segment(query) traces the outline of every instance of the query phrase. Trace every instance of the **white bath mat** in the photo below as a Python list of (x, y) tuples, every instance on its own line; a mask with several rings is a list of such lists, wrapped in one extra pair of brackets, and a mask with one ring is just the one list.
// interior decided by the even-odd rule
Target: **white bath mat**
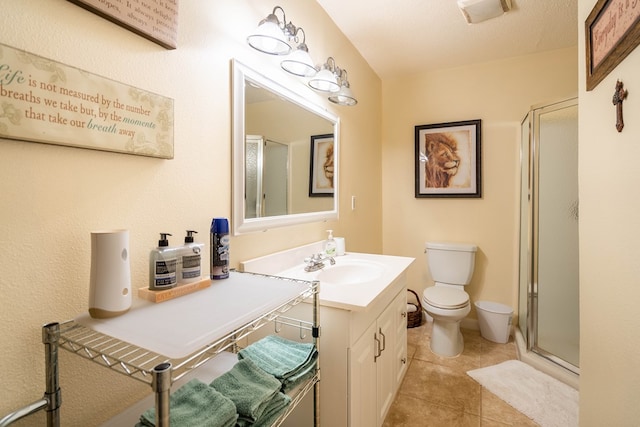
[(518, 360), (511, 360), (489, 367), (469, 371), (466, 373), (491, 392), (539, 424), (544, 427), (567, 427), (578, 426), (578, 391), (554, 378)]

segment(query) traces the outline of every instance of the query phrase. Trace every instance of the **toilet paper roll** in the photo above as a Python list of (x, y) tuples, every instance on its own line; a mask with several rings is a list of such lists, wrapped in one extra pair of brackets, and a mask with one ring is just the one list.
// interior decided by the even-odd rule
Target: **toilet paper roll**
[(334, 239), (336, 243), (336, 255), (340, 256), (345, 255), (345, 239), (342, 237), (335, 237)]

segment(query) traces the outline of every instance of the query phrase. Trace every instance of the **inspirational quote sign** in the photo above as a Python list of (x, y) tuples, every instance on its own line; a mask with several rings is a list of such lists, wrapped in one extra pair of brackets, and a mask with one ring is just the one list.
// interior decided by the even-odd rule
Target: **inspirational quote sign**
[(0, 44), (0, 137), (21, 140), (171, 159), (174, 154), (173, 129), (174, 124), (173, 99), (130, 86), (8, 46)]
[(119, 25), (168, 49), (175, 49), (177, 45), (178, 15), (179, 4), (177, 0), (68, 0), (71, 2)]

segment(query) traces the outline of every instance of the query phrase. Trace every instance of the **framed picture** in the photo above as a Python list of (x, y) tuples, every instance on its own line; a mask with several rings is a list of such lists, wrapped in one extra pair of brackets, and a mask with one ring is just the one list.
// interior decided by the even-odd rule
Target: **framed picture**
[(415, 198), (433, 197), (481, 198), (481, 120), (464, 121), (415, 126)]
[(309, 194), (310, 197), (331, 197), (334, 193), (333, 181), (334, 173), (334, 134), (325, 134), (323, 135), (315, 135), (311, 136)]
[(179, 0), (166, 1), (162, 0), (129, 1), (81, 0), (69, 0), (69, 1), (118, 25), (167, 49), (175, 49), (177, 45), (178, 18)]
[(586, 88), (589, 92), (598, 85), (640, 42), (640, 2), (624, 0), (598, 0), (585, 22), (586, 70)]

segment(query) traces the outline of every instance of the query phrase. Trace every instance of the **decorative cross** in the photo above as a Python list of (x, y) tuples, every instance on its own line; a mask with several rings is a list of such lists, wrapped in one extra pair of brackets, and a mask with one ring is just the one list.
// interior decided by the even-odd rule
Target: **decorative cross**
[(616, 128), (618, 132), (621, 132), (624, 126), (623, 115), (623, 102), (626, 98), (629, 92), (623, 88), (623, 83), (618, 80), (615, 87), (615, 91), (613, 97), (612, 102), (616, 107)]

